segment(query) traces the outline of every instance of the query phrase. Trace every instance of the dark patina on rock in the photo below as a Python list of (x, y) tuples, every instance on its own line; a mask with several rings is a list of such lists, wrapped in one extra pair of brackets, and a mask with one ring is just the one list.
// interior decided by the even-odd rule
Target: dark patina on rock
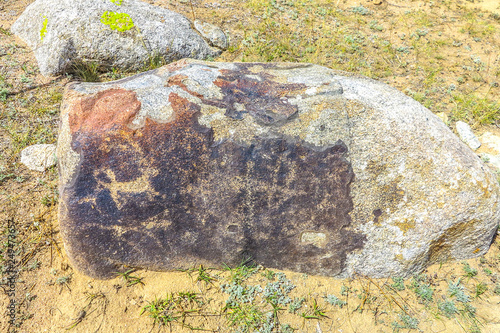
[[(80, 154), (78, 170), (61, 192), (63, 197), (62, 224), (74, 260), (87, 274), (98, 277), (108, 277), (122, 265), (145, 267), (163, 270), (189, 267), (196, 263), (237, 264), (249, 258), (265, 266), (334, 276), (342, 271), (347, 252), (362, 246), (364, 237), (349, 230), (352, 201), (349, 190), (353, 177), (352, 167), (346, 158), (347, 146), (340, 140), (330, 146), (315, 146), (295, 137), (255, 135), (243, 143), (231, 140), (215, 141), (213, 129), (199, 124), (200, 106), (172, 92), (168, 100), (173, 110), (170, 121), (162, 123), (146, 119), (142, 127), (130, 126), (142, 106), (134, 91), (112, 88), (73, 100), (68, 117), (72, 150)], [(288, 103), (287, 98), (307, 89), (304, 84), (285, 84), (274, 82), (272, 75), (264, 74), (245, 79), (246, 65), (240, 65), (238, 70), (222, 70), (222, 75), (213, 83), (221, 89), (222, 99), (208, 98), (189, 90), (182, 82), (184, 75), (173, 75), (166, 82), (166, 86), (174, 85), (199, 98), (206, 104), (225, 109), (225, 115), (236, 122), (247, 114), (265, 126), (278, 126), (295, 115), (298, 108)]]
[[(359, 78), (339, 77), (336, 72), (317, 66), (294, 64), (237, 64), (182, 61), (130, 78), (103, 84), (72, 84), (66, 90), (62, 110), (62, 123), (58, 146), (60, 177), (60, 223), (66, 249), (74, 265), (90, 276), (107, 279), (125, 266), (167, 270), (192, 267), (196, 265), (235, 265), (249, 258), (267, 267), (332, 276), (363, 274), (372, 276), (403, 275), (417, 271), (432, 261), (455, 257), (456, 240), (446, 236), (446, 227), (423, 227), (429, 220), (416, 220), (437, 200), (393, 170), (405, 167), (412, 172), (420, 167), (399, 159), (400, 148), (392, 148), (390, 140), (406, 140), (406, 133), (385, 134), (385, 126), (393, 121), (379, 116), (376, 103), (361, 104), (354, 94), (351, 81), (374, 84)], [(476, 240), (466, 249), (485, 251), (489, 235)], [(487, 183), (486, 190), (484, 206), (498, 201), (491, 184)], [(374, 155), (369, 149), (374, 135), (386, 143), (372, 143), (383, 156)], [(439, 190), (439, 176), (429, 175), (432, 190)], [(406, 208), (406, 202), (422, 205), (421, 212)], [(383, 122), (367, 131), (367, 124), (381, 117)], [(434, 140), (449, 141), (452, 133), (443, 137)], [(463, 216), (452, 223), (463, 225)], [(435, 230), (431, 238), (423, 234)], [(420, 111), (418, 103), (410, 106)], [(467, 160), (469, 167), (476, 162)], [(420, 237), (422, 244), (414, 242)]]

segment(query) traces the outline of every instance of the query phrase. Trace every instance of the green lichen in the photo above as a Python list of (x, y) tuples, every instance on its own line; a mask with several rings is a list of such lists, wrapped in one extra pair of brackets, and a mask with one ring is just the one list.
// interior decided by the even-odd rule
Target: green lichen
[(123, 1), (124, 0), (110, 0), (111, 2), (119, 6), (121, 6)]
[(48, 18), (47, 18), (44, 16), (43, 15), (44, 20), (42, 25), (42, 29), (40, 31), (40, 36), (42, 42), (46, 34), (47, 30)]
[(101, 19), (101, 23), (109, 26), (112, 30), (116, 30), (121, 32), (126, 31), (132, 29), (134, 25), (133, 21), (129, 15), (125, 13), (120, 13), (109, 11), (107, 11), (102, 14)]

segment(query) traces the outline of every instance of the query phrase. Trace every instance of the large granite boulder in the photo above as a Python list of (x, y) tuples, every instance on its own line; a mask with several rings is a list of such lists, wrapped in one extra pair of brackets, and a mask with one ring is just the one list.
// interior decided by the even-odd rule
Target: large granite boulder
[(227, 38), (221, 30), (203, 22), (195, 22), (200, 31), (185, 17), (174, 12), (136, 0), (88, 0), (84, 1), (64, 0), (37, 0), (31, 4), (11, 27), (11, 31), (20, 37), (33, 49), (42, 74), (47, 75), (55, 75), (69, 70), (72, 65), (84, 61), (91, 61), (103, 66), (120, 68), (130, 70), (141, 68), (154, 58), (160, 56), (168, 62), (186, 57), (204, 59), (219, 55), (222, 49), (227, 48)]
[(267, 267), (341, 277), (359, 274), (373, 277), (406, 276), (420, 271), (432, 263), (477, 256), (487, 252), (500, 220), (499, 187), (495, 178), (476, 155), (453, 134), (438, 117), (417, 102), (383, 83), (310, 64), (216, 63), (183, 60), (158, 69), (117, 81), (102, 84), (76, 83), (66, 87), (62, 109), (62, 122), (57, 151), (60, 171), (60, 224), (67, 252), (77, 268), (94, 277), (107, 278), (124, 265), (163, 270), (192, 267), (197, 264), (237, 264), (248, 257)]

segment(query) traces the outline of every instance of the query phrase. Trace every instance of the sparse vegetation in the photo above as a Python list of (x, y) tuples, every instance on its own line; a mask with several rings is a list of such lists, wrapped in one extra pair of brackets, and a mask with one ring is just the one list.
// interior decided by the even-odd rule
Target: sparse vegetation
[(136, 285), (144, 285), (144, 282), (141, 280), (144, 279), (130, 274), (136, 270), (134, 269), (130, 269), (125, 272), (122, 273), (118, 272), (117, 273), (118, 276), (121, 276), (126, 283), (127, 287), (133, 286)]
[[(449, 331), (490, 332), (489, 319), (483, 312), (491, 298), (500, 296), (499, 269), (500, 258), (498, 237), (489, 253), (480, 260), (472, 259), (456, 266), (448, 264), (412, 278), (333, 280), (266, 269), (247, 260), (236, 267), (196, 267), (182, 274), (183, 284), (162, 280), (149, 280), (153, 273), (128, 271), (118, 275), (118, 279), (98, 283), (73, 273), (62, 248), (57, 220), (57, 168), (52, 168), (43, 174), (28, 171), (19, 164), (19, 153), (24, 147), (37, 143), (54, 143), (57, 135), (64, 85), (74, 79), (89, 82), (110, 81), (132, 74), (123, 69), (105, 67), (89, 61), (73, 65), (73, 75), (50, 79), (41, 77), (31, 50), (14, 39), (8, 28), (10, 14), (0, 18), (0, 199), (2, 206), (0, 225), (0, 269), (3, 273), (6, 266), (7, 219), (13, 217), (17, 225), (15, 248), (19, 271), (16, 315), (19, 331), (29, 331), (34, 317), (48, 328), (48, 318), (63, 318), (59, 328), (82, 331), (109, 331), (108, 324), (116, 318), (136, 318), (134, 324), (148, 332), (152, 324), (173, 331), (316, 332), (319, 323), (323, 332), (339, 330), (346, 332), (363, 331), (355, 323), (363, 321), (385, 332), (429, 331), (433, 325), (443, 324)], [(224, 1), (216, 8), (213, 1), (175, 1), (154, 3), (223, 27), (229, 34), (232, 45), (216, 61), (279, 61), (308, 62), (365, 75), (385, 82), (409, 95), (436, 113), (448, 115), (447, 125), (453, 128), (456, 121), (464, 120), (477, 130), (500, 124), (500, 81), (499, 46), (500, 16), (494, 13), (485, 13), (451, 1), (392, 1), (385, 7), (366, 2), (361, 5), (340, 1), (313, 0), (308, 2), (280, 0), (252, 0), (244, 2)], [(114, 34), (135, 34), (133, 18), (114, 12), (102, 16), (103, 29), (113, 29)], [(165, 65), (167, 60), (153, 53), (140, 71), (145, 71)], [(39, 34), (41, 40), (47, 43), (51, 22), (44, 16)], [(58, 313), (60, 299), (69, 299), (75, 304), (65, 303), (63, 307), (73, 307), (71, 313)], [(15, 2), (6, 2), (3, 9), (7, 13), (20, 8)], [(135, 297), (134, 291), (144, 292), (145, 297)], [(118, 7), (123, 0), (109, 0)], [(154, 289), (157, 281), (164, 283)]]

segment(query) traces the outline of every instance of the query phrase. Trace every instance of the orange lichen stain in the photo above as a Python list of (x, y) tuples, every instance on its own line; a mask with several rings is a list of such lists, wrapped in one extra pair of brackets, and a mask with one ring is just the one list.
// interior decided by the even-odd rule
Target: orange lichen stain
[(481, 249), (480, 248), (476, 248), (473, 252), (475, 254), (481, 251)]
[(484, 182), (479, 181), (477, 182), (483, 192), (484, 196), (487, 198), (491, 197), (491, 193), (489, 189), (489, 183), (487, 179), (486, 180), (487, 184), (482, 183)]
[(101, 133), (113, 130), (122, 130), (129, 124), (139, 111), (141, 107), (141, 103), (137, 98), (135, 92), (123, 89), (111, 89), (97, 93), (91, 97), (83, 98), (78, 102), (74, 103), (70, 112), (70, 117), (69, 122), (72, 133), (81, 132)]
[(403, 233), (405, 236), (407, 232), (407, 231), (415, 228), (415, 224), (414, 221), (408, 221), (406, 220), (402, 222), (397, 222), (393, 224), (398, 227)]

